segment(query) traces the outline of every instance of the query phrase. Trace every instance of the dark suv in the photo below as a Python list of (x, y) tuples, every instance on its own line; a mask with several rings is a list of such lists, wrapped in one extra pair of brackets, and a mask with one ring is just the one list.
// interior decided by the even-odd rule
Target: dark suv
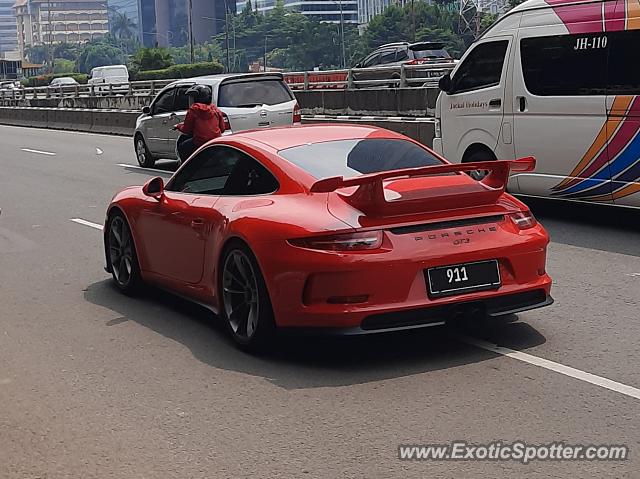
[[(362, 71), (354, 72), (353, 77), (355, 81), (378, 80), (394, 79), (388, 86), (397, 86), (400, 75), (400, 65), (429, 65), (429, 68), (421, 69), (406, 69), (406, 79), (421, 79), (438, 78), (447, 72), (440, 69), (431, 70), (434, 63), (443, 63), (443, 68), (449, 64), (452, 69), (454, 60), (444, 48), (444, 44), (439, 42), (423, 42), (415, 43), (402, 42), (382, 45), (354, 67), (358, 69), (372, 69), (372, 71)], [(397, 70), (373, 70), (380, 67), (397, 67)], [(361, 83), (355, 86), (379, 86), (385, 83), (374, 83), (370, 85)], [(422, 83), (410, 81), (410, 85), (418, 86)]]

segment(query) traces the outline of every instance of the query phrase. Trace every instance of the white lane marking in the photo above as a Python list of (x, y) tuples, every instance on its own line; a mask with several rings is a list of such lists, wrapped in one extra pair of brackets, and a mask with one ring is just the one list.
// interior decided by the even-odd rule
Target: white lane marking
[(141, 167), (137, 165), (123, 164), (121, 163), (116, 165), (127, 169), (131, 169), (138, 170), (146, 172), (153, 172), (168, 175), (170, 176), (173, 175), (173, 172), (169, 171), (151, 168), (147, 168)]
[(552, 371), (604, 388), (638, 399), (640, 399), (640, 389), (630, 386), (599, 376), (542, 358), (508, 348), (495, 345), (479, 339), (468, 337), (460, 336), (459, 339), (466, 343), (488, 351), (514, 359)]
[(71, 221), (78, 224), (101, 230), (103, 229), (103, 225), (102, 225), (85, 220), (78, 218), (73, 218), (69, 220)]
[(627, 274), (627, 276), (634, 277), (640, 277), (640, 273), (629, 273), (631, 274)]
[(26, 148), (21, 148), (21, 152), (22, 151), (30, 153), (45, 155), (50, 156), (56, 156), (56, 153), (38, 150)]
[(103, 150), (97, 147), (96, 148), (96, 155), (101, 155), (103, 154)]

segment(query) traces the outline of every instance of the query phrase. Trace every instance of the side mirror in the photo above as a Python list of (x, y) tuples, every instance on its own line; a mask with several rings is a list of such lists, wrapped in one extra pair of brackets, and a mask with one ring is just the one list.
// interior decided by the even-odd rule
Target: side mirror
[(149, 106), (146, 106), (142, 108), (142, 113), (145, 114), (150, 114), (151, 112), (151, 110)]
[(450, 73), (446, 74), (440, 78), (439, 83), (439, 89), (448, 94), (452, 91), (452, 81)]
[(158, 200), (163, 196), (164, 190), (164, 183), (162, 177), (156, 177), (147, 181), (144, 185), (142, 189), (143, 195), (154, 198)]

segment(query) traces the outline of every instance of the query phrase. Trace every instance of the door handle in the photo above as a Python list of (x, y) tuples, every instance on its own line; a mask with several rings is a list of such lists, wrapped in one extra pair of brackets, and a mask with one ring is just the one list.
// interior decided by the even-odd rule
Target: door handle
[(497, 108), (501, 107), (501, 99), (494, 99), (489, 101), (489, 106), (493, 108)]
[(523, 96), (519, 96), (518, 98), (517, 96), (519, 112), (525, 112), (526, 110), (526, 98)]

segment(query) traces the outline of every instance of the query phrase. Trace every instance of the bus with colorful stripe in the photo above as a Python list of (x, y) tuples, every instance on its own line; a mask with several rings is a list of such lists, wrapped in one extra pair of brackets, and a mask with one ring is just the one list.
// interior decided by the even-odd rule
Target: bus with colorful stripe
[(454, 70), (440, 81), (441, 92), (436, 105), (436, 136), (433, 147), (450, 160), (462, 162), (536, 156), (537, 166), (534, 172), (514, 173), (509, 182), (509, 191), (519, 194), (633, 207), (640, 207), (640, 0), (581, 1), (571, 0), (529, 0), (508, 12), (470, 47)]

